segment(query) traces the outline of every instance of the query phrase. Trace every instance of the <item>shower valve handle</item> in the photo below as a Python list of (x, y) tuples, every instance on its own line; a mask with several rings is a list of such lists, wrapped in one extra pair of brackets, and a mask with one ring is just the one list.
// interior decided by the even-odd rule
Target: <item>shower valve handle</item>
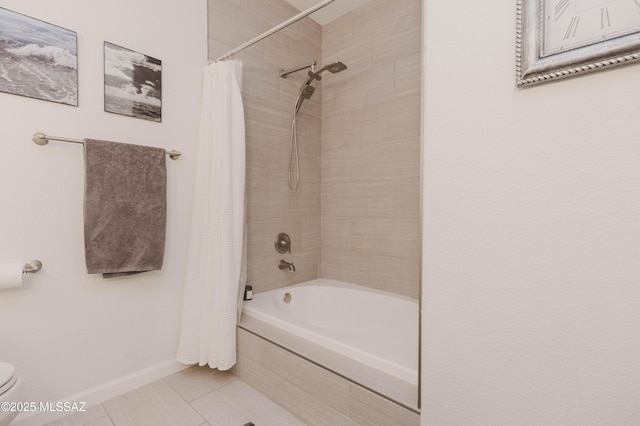
[(277, 237), (276, 241), (275, 242), (275, 248), (277, 252), (283, 254), (289, 252), (290, 254), (291, 250), (291, 240), (288, 234), (284, 233), (280, 233)]

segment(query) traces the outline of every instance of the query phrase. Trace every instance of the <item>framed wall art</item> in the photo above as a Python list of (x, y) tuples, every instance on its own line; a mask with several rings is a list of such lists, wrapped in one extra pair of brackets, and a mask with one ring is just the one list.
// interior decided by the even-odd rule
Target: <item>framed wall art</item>
[(146, 55), (108, 42), (104, 42), (104, 110), (108, 112), (154, 121), (161, 122), (162, 114), (162, 68), (161, 61)]
[(0, 7), (0, 92), (60, 103), (74, 106), (78, 106), (78, 71), (77, 36), (76, 32)]
[(517, 5), (516, 83), (519, 87), (546, 82), (632, 63), (640, 60), (640, 0), (518, 0)]

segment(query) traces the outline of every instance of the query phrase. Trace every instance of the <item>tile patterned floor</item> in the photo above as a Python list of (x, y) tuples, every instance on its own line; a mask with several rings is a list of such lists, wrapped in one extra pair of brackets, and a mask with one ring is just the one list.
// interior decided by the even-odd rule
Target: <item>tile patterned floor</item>
[(48, 426), (241, 426), (251, 422), (258, 426), (304, 426), (304, 424), (284, 409), (231, 373), (211, 369), (207, 367), (192, 367), (188, 369), (107, 401), (99, 405), (88, 408), (86, 412), (77, 413), (48, 424)]

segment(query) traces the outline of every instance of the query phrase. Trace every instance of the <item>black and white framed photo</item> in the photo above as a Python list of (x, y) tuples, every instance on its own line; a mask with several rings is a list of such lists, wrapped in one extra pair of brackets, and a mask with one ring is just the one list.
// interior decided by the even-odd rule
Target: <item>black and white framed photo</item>
[(105, 111), (152, 121), (161, 122), (162, 112), (162, 70), (161, 61), (146, 55), (108, 42), (104, 42), (104, 99)]
[(584, 74), (640, 61), (640, 0), (517, 0), (517, 35), (516, 50), (517, 86), (521, 87)]
[(0, 7), (0, 92), (60, 103), (74, 106), (78, 106), (78, 71), (77, 38), (76, 32)]

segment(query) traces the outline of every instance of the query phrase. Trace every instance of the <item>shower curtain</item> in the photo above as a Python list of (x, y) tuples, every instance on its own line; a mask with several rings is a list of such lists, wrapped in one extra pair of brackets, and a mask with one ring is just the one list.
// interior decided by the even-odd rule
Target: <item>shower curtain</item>
[(242, 63), (236, 60), (216, 62), (205, 67), (201, 115), (197, 153), (196, 178), (182, 314), (182, 324), (177, 359), (181, 363), (205, 365), (222, 370), (230, 369), (236, 363), (236, 334), (238, 299), (244, 288), (243, 257), (245, 162), (245, 128), (241, 89)]

